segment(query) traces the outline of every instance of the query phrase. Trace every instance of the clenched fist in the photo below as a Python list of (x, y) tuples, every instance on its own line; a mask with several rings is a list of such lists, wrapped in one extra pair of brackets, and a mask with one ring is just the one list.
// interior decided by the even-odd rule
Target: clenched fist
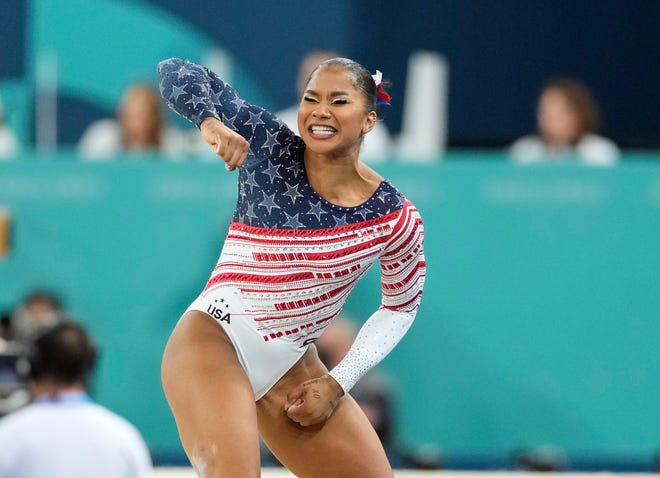
[(334, 410), (344, 392), (340, 385), (331, 376), (327, 375), (307, 381), (297, 387), (287, 395), (287, 402), (285, 405), (285, 411), (289, 418), (303, 426), (308, 426), (320, 423), (328, 419)]
[(247, 156), (249, 149), (249, 142), (239, 134), (229, 128), (216, 118), (208, 117), (200, 124), (200, 130), (204, 141), (210, 145), (214, 151), (225, 163), (227, 170), (232, 171), (243, 164)]

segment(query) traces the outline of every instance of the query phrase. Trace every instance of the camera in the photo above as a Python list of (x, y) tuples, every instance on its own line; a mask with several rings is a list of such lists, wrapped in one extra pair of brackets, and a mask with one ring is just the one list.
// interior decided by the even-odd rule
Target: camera
[(25, 375), (22, 371), (26, 366), (26, 359), (24, 353), (20, 350), (5, 350), (0, 352), (0, 417), (1, 417), (27, 404), (30, 400), (30, 394), (25, 381)]

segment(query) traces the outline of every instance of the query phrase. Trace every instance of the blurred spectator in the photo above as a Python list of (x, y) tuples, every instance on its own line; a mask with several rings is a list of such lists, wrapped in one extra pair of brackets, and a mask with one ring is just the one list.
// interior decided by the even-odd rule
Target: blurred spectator
[(619, 149), (612, 141), (596, 134), (599, 126), (598, 108), (586, 86), (576, 79), (561, 77), (550, 80), (544, 87), (537, 104), (537, 134), (523, 137), (514, 142), (510, 148), (510, 153), (513, 159), (521, 163), (533, 163), (562, 160), (572, 160), (591, 165), (610, 165), (616, 163), (619, 157)]
[(567, 459), (564, 452), (559, 448), (553, 445), (541, 445), (517, 452), (514, 456), (514, 462), (517, 470), (532, 472), (558, 472), (565, 471), (567, 467)]
[(19, 306), (9, 313), (4, 315), (0, 321), (0, 337), (7, 341), (11, 341), (26, 345), (39, 333), (45, 329), (54, 325), (63, 319), (64, 314), (60, 300), (57, 296), (47, 291), (39, 291), (30, 292), (22, 301)]
[(27, 378), (34, 397), (33, 403), (0, 419), (0, 476), (18, 478), (64, 477), (71, 478), (119, 478), (124, 477), (139, 478), (151, 476), (151, 461), (146, 445), (136, 428), (124, 419), (93, 402), (87, 393), (86, 386), (95, 366), (97, 352), (94, 344), (82, 326), (72, 321), (63, 321), (44, 332), (34, 341), (26, 358)]
[(30, 400), (30, 394), (23, 380), (16, 373), (15, 365), (20, 356), (24, 353), (36, 336), (64, 319), (64, 314), (60, 300), (57, 296), (47, 291), (38, 290), (28, 294), (16, 308), (0, 316), (0, 417), (12, 412), (26, 405)]
[(115, 119), (102, 119), (91, 124), (83, 134), (78, 144), (78, 151), (87, 159), (94, 160), (107, 159), (122, 153), (142, 154), (147, 153), (161, 153), (173, 159), (181, 158), (185, 148), (185, 141), (183, 133), (175, 128), (166, 125), (164, 116), (161, 110), (159, 97), (148, 84), (136, 84), (127, 89), (124, 94)]
[(19, 148), (19, 144), (14, 133), (7, 125), (4, 120), (4, 108), (0, 100), (0, 160), (6, 159), (10, 159), (12, 155), (16, 154)]
[[(350, 394), (358, 402), (374, 428), (386, 449), (391, 448), (393, 441), (392, 427), (393, 423), (392, 411), (391, 394), (387, 379), (378, 369), (374, 368), (361, 378), (351, 390)], [(344, 357), (353, 343), (358, 329), (347, 319), (341, 318), (332, 322), (316, 342), (319, 356), (328, 369), (334, 368)]]
[[(379, 120), (376, 124), (372, 131), (365, 135), (360, 158), (367, 162), (373, 162), (386, 160), (391, 151), (392, 143), (389, 132), (383, 121)], [(302, 98), (303, 92), (308, 79), (313, 70), (321, 63), (329, 59), (343, 56), (339, 53), (331, 50), (313, 50), (306, 55), (302, 60), (299, 66), (296, 86), (298, 98)], [(282, 120), (295, 133), (299, 135), (298, 124), (298, 112), (299, 102), (276, 113), (276, 116)]]
[[(373, 368), (355, 384), (350, 393), (362, 409), (377, 433), (385, 449), (391, 464), (395, 468), (415, 468), (436, 469), (440, 467), (440, 457), (435, 453), (424, 454), (405, 450), (395, 441), (394, 424), (393, 395), (387, 376), (377, 368)], [(352, 345), (357, 333), (357, 327), (349, 320), (345, 318), (338, 318), (331, 323), (315, 343), (319, 356), (328, 369), (332, 369), (342, 360)]]

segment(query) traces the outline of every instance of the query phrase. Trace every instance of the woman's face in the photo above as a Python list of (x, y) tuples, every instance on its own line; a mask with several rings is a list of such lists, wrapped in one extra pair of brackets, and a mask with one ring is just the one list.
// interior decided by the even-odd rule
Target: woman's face
[(566, 97), (560, 90), (551, 88), (542, 93), (539, 102), (537, 113), (537, 122), (539, 131), (545, 142), (554, 147), (563, 147), (571, 145), (578, 141), (581, 127), (578, 115), (574, 108), (569, 102)]
[(376, 118), (375, 111), (366, 112), (366, 99), (362, 91), (354, 86), (350, 73), (342, 67), (330, 66), (321, 68), (314, 73), (306, 87), (299, 107), (298, 118), (299, 131), (308, 148), (317, 153), (326, 154), (332, 153), (345, 154), (359, 149), (363, 136), (373, 128)]

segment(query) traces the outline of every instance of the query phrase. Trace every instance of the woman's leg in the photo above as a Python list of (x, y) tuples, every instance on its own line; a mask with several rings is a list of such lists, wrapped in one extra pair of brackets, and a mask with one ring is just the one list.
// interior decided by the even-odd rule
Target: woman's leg
[(259, 429), (265, 442), (277, 458), (299, 478), (353, 478), (384, 478), (394, 476), (382, 446), (376, 433), (365, 415), (350, 395), (344, 395), (328, 420), (324, 423), (308, 427), (303, 427), (289, 419), (284, 410), (287, 393), (295, 386), (308, 380), (322, 375), (328, 371), (319, 359), (314, 346), (310, 347), (301, 360), (261, 399), (257, 403)]
[(183, 446), (195, 470), (200, 477), (260, 477), (259, 447), (256, 410), (253, 390), (246, 375), (237, 358), (234, 347), (221, 326), (205, 313), (194, 311), (185, 314), (172, 333), (165, 350), (162, 363), (162, 379), (164, 391), (175, 418)]

